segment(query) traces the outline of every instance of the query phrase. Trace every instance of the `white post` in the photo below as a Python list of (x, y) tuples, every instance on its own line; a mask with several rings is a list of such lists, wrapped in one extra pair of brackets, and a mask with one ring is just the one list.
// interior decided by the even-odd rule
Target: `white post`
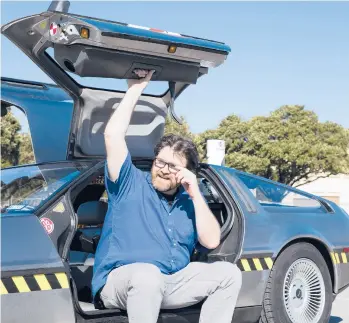
[(223, 140), (207, 140), (207, 152), (208, 164), (218, 165), (223, 166), (225, 162), (225, 141)]

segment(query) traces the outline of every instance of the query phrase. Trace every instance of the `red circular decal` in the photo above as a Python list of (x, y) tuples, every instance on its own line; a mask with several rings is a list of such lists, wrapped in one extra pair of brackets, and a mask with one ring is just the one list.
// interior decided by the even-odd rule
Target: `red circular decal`
[(42, 225), (48, 234), (51, 234), (53, 232), (54, 228), (54, 224), (51, 219), (45, 218), (41, 218), (40, 221)]
[(56, 35), (58, 28), (58, 27), (55, 23), (51, 23), (50, 26), (50, 33), (52, 36)]

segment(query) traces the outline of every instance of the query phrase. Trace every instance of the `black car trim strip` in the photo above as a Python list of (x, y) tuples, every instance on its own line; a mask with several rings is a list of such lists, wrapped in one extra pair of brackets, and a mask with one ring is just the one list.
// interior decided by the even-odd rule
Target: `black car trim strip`
[(261, 256), (261, 255), (254, 257), (249, 256), (251, 255), (245, 256), (243, 255), (236, 263), (237, 266), (241, 271), (246, 272), (256, 271), (271, 270), (272, 267), (274, 263), (274, 259), (268, 256)]
[[(1, 281), (8, 293), (17, 293), (18, 291), (17, 287), (16, 286), (11, 278), (4, 278), (6, 279), (2, 279)], [(1, 288), (0, 295), (2, 295), (4, 294), (2, 290)]]
[(11, 270), (7, 271), (3, 269), (2, 268), (1, 275), (1, 279), (16, 276), (27, 276), (39, 274), (51, 274), (60, 273), (65, 271), (65, 267), (52, 267), (50, 268), (37, 268), (33, 269), (15, 270)]
[(15, 293), (22, 293), (42, 291), (47, 291), (55, 289), (69, 289), (69, 282), (66, 273), (60, 272), (61, 273), (49, 274), (46, 275), (41, 273), (39, 274), (21, 276), (19, 275), (13, 276), (11, 277), (1, 278), (0, 283), (0, 295), (3, 295)]
[(53, 290), (54, 289), (60, 289), (61, 287), (58, 281), (56, 276), (52, 274), (48, 274), (47, 276), (46, 274), (47, 279), (50, 284)]
[(25, 279), (26, 283), (27, 283), (30, 290), (32, 291), (36, 291), (41, 290), (39, 285), (37, 281), (34, 277), (35, 276), (26, 276)]
[(335, 265), (341, 264), (345, 264), (349, 265), (349, 252), (345, 253), (344, 251), (343, 253), (343, 249), (339, 250), (338, 249), (335, 251), (330, 253), (331, 255), (332, 260)]

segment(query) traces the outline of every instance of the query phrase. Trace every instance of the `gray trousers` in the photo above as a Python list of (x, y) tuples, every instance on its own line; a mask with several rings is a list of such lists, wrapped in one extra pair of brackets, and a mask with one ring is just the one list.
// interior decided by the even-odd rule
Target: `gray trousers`
[(108, 275), (106, 284), (99, 295), (106, 308), (117, 308), (127, 310), (129, 323), (157, 323), (160, 309), (173, 309), (185, 307), (198, 303), (206, 298), (201, 310), (199, 323), (210, 323), (214, 322), (225, 323), (231, 323), (237, 299), (241, 286), (241, 273), (237, 266), (227, 262), (219, 262), (209, 263), (193, 262), (183, 269), (171, 275), (163, 275), (155, 265), (143, 263), (137, 263), (123, 266), (113, 270)]

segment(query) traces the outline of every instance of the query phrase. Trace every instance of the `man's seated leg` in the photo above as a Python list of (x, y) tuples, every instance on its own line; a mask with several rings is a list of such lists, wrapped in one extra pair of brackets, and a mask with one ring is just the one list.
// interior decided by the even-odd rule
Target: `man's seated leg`
[(156, 323), (158, 318), (161, 303), (163, 298), (165, 285), (164, 284), (164, 277), (155, 265), (143, 263), (136, 263), (134, 264), (126, 265), (115, 269), (109, 273), (106, 284), (102, 290), (100, 296), (106, 308), (117, 308), (127, 310), (128, 317), (130, 323)]
[(210, 323), (214, 322), (227, 323), (231, 323), (232, 318), (238, 295), (241, 287), (242, 277), (241, 272), (236, 265), (226, 262), (207, 263), (193, 262), (183, 269), (176, 273), (165, 277), (165, 292), (161, 307), (164, 309), (171, 309), (185, 307), (193, 305), (207, 298), (202, 307), (200, 317), (200, 323)]

